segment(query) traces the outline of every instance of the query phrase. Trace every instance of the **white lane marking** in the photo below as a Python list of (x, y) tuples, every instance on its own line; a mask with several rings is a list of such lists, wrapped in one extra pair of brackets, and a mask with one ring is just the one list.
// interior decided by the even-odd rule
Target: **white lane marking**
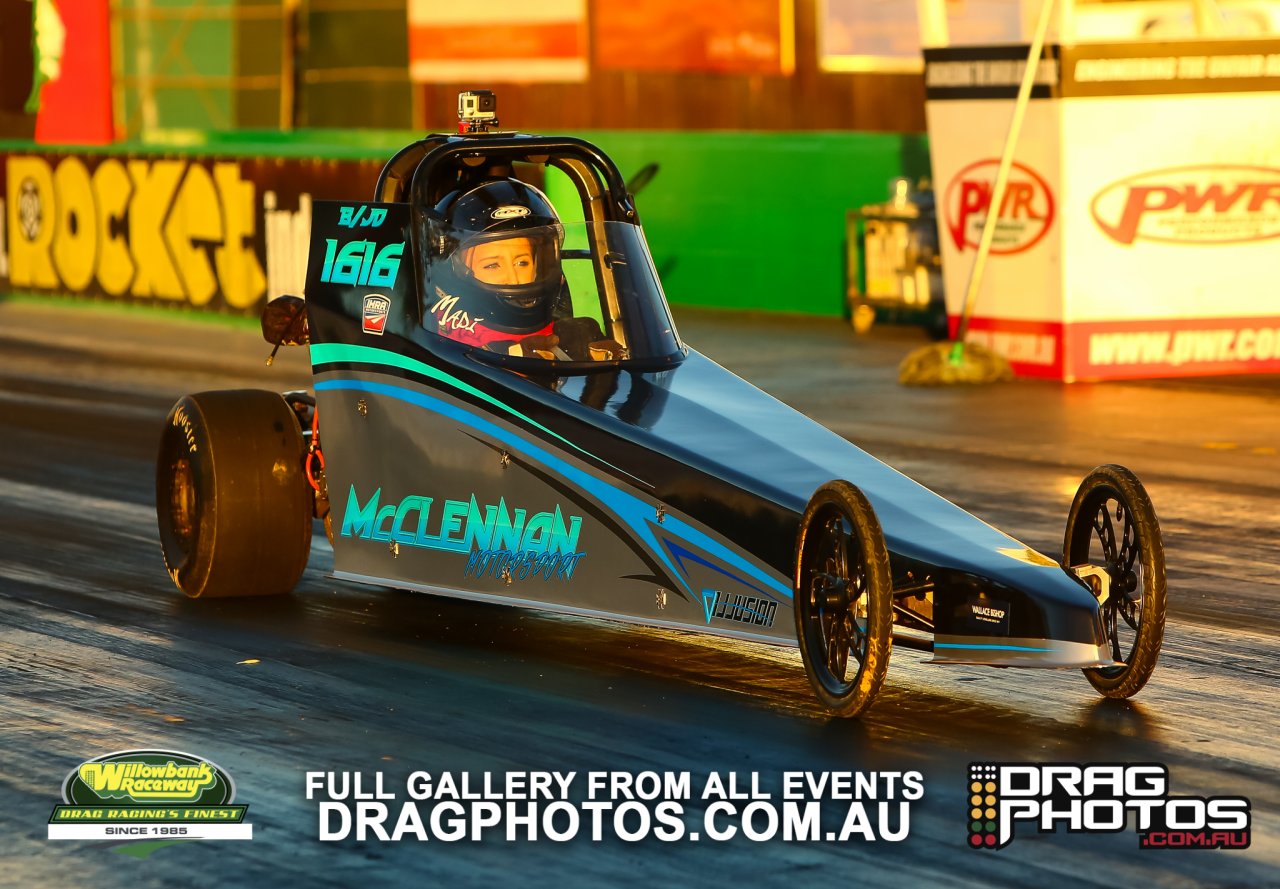
[(105, 400), (96, 400), (63, 395), (39, 394), (0, 390), (0, 402), (7, 402), (15, 404), (31, 404), (45, 406), (56, 404), (62, 409), (152, 420), (162, 419), (168, 411), (162, 409), (142, 406), (121, 404)]
[(119, 529), (145, 524), (149, 532), (154, 530), (155, 512), (152, 506), (104, 498), (83, 493), (73, 492), (8, 479), (0, 478), (0, 502), (11, 503), (21, 511), (63, 516), (72, 515), (92, 516), (95, 524), (113, 526)]
[(67, 579), (64, 574), (50, 572), (9, 562), (0, 562), (0, 579), (51, 589), (64, 589), (67, 585)]

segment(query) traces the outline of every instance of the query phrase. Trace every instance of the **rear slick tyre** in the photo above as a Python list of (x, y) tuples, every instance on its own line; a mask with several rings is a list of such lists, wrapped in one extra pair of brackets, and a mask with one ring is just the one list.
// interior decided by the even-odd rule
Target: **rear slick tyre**
[(806, 673), (819, 700), (835, 715), (852, 718), (871, 705), (886, 676), (892, 645), (892, 583), (889, 556), (880, 525), (871, 504), (855, 486), (838, 479), (821, 486), (812, 497), (800, 523), (793, 580), (794, 606), (798, 640)]
[(156, 471), (156, 502), (159, 531), (166, 568), (177, 586), (192, 598), (286, 594), (294, 588), (307, 564), (312, 536), (312, 504), (303, 466), (304, 448), (302, 433), (293, 410), (279, 394), (257, 390), (228, 390), (185, 395), (169, 412), (161, 438)]
[(1150, 678), (1158, 660), (1163, 637), (1167, 596), (1164, 552), (1159, 522), (1143, 485), (1131, 471), (1119, 465), (1101, 465), (1088, 474), (1077, 491), (1068, 517), (1064, 542), (1064, 564), (1070, 568), (1088, 564), (1104, 567), (1110, 578), (1110, 596), (1101, 606), (1102, 625), (1111, 656), (1123, 666), (1084, 669), (1083, 673), (1096, 690), (1108, 698), (1125, 699), (1137, 693)]

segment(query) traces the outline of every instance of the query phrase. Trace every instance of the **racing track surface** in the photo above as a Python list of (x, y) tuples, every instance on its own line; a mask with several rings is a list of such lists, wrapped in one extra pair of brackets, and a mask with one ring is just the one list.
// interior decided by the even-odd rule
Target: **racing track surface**
[[(1280, 584), (1275, 569), (1280, 522), (1279, 382), (1277, 378), (1065, 386), (1029, 381), (978, 389), (905, 390), (893, 381), (897, 359), (925, 341), (910, 331), (883, 330), (863, 341), (832, 321), (787, 321), (685, 311), (677, 315), (685, 340), (961, 505), (1046, 553), (1055, 554), (1077, 479), (1099, 462), (1125, 462), (1146, 481), (1163, 524), (1170, 567), (1170, 618), (1161, 665), (1149, 686), (1129, 705), (1101, 701), (1078, 673), (930, 667), (921, 653), (895, 648), (886, 688), (862, 721), (828, 721), (813, 701), (795, 652), (337, 583), (326, 576), (332, 553), (318, 533), (307, 573), (294, 596), (272, 601), (187, 601), (162, 570), (153, 511), (153, 456), (163, 415), (183, 391), (250, 386), (284, 390), (308, 382), (305, 349), (289, 350), (268, 370), (265, 344), (247, 328), (75, 306), (0, 303), (0, 886), (439, 885), (739, 885), (1131, 886), (1280, 885), (1280, 694)], [(903, 843), (644, 842), (319, 843), (314, 805), (303, 798), (304, 769), (376, 771), (572, 769), (745, 771), (921, 769), (927, 788)], [(1253, 848), (1227, 852), (1138, 850), (1135, 834), (1025, 836), (997, 854), (965, 849), (965, 766), (972, 760), (1158, 762), (1168, 764), (1175, 795), (1248, 795), (1253, 801)], [(230, 771), (256, 830), (254, 842), (176, 844), (141, 860), (96, 843), (45, 841), (45, 825), (67, 771), (93, 755), (140, 746), (182, 750), (208, 757)]]

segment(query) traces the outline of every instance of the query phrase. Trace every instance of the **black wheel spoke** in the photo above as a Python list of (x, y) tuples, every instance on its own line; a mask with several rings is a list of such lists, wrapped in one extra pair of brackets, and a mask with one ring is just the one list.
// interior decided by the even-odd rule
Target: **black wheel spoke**
[(1136, 600), (1125, 598), (1117, 609), (1129, 627), (1136, 632), (1140, 631), (1141, 611), (1141, 603)]
[(1104, 561), (1110, 566), (1118, 563), (1118, 558), (1114, 528), (1110, 514), (1105, 502), (1100, 507), (1094, 518), (1094, 528), (1098, 535)]
[(828, 644), (828, 666), (836, 679), (843, 681), (846, 662), (846, 646), (842, 624), (837, 621), (833, 626), (833, 632)]
[(1119, 610), (1113, 602), (1107, 610), (1107, 630), (1111, 643), (1113, 660), (1118, 661), (1123, 661), (1118, 632), (1118, 628), (1117, 615)]
[(833, 523), (833, 532), (835, 539), (836, 562), (835, 571), (840, 578), (850, 578), (848, 558), (848, 535), (842, 519), (835, 519)]
[(855, 616), (851, 615), (851, 632), (852, 649), (855, 657), (860, 663), (865, 660), (867, 647), (867, 637), (863, 628), (859, 623)]
[(1132, 517), (1128, 510), (1124, 508), (1123, 504), (1117, 503), (1116, 512), (1118, 521), (1122, 519), (1122, 538), (1120, 550), (1118, 554), (1118, 562), (1126, 577), (1132, 572), (1140, 553), (1140, 546), (1135, 525)]
[(861, 553), (859, 553), (855, 590), (850, 602), (850, 624), (852, 631), (853, 652), (859, 666), (865, 664), (870, 644), (867, 628), (866, 616), (870, 600), (869, 584), (866, 565)]
[(1136, 603), (1131, 597), (1135, 580), (1134, 568), (1140, 557), (1141, 547), (1133, 515), (1123, 502), (1107, 500), (1103, 503), (1095, 516), (1094, 527), (1101, 545), (1106, 567), (1111, 577), (1111, 595), (1104, 614), (1104, 621), (1113, 659), (1118, 662), (1128, 662), (1122, 651), (1120, 635), (1120, 620), (1136, 633), (1139, 629), (1139, 616)]

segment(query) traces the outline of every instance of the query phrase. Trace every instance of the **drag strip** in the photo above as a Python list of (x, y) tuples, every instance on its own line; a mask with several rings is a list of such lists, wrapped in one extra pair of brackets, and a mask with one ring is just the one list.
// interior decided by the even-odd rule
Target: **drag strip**
[[(14, 885), (190, 886), (493, 883), (517, 873), (526, 885), (844, 884), (969, 886), (1274, 885), (1280, 882), (1280, 694), (1280, 582), (1275, 575), (1277, 458), (1265, 453), (1258, 417), (1272, 416), (1279, 387), (1114, 385), (1072, 388), (1029, 382), (966, 392), (906, 392), (893, 383), (892, 365), (912, 341), (903, 333), (859, 341), (828, 323), (765, 324), (733, 315), (678, 315), (685, 339), (1026, 543), (1053, 554), (1076, 480), (1096, 462), (1126, 462), (1147, 479), (1162, 520), (1170, 565), (1170, 619), (1162, 662), (1149, 686), (1129, 704), (1102, 701), (1078, 673), (930, 666), (924, 653), (895, 649), (885, 689), (865, 719), (829, 721), (815, 704), (795, 651), (348, 584), (328, 577), (332, 553), (317, 525), (310, 564), (294, 595), (272, 600), (187, 600), (172, 586), (161, 561), (153, 508), (154, 454), (165, 412), (181, 393), (210, 388), (305, 386), (306, 350), (292, 349), (266, 369), (266, 348), (251, 329), (65, 307), (0, 303), (0, 739), (8, 757), (0, 775), (0, 851)], [(593, 842), (321, 843), (302, 779), (308, 769), (377, 771), (652, 770), (661, 771), (920, 770), (926, 787), (903, 842)], [(965, 848), (967, 764), (1003, 760), (1026, 762), (1159, 762), (1168, 766), (1177, 795), (1247, 795), (1253, 802), (1253, 844), (1247, 851), (1139, 851), (1134, 834), (1029, 836), (994, 854)], [(140, 860), (98, 843), (48, 842), (44, 829), (67, 772), (91, 756), (138, 746), (197, 752), (231, 771), (256, 829), (252, 843), (182, 843)]]

